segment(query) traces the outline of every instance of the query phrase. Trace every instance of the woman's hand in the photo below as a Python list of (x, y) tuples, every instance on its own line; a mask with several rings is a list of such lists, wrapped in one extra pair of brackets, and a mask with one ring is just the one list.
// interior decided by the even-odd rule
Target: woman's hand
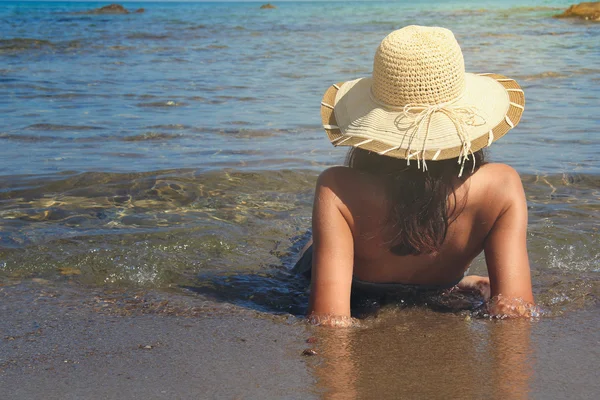
[(501, 319), (508, 318), (522, 317), (527, 318), (536, 318), (540, 316), (540, 308), (533, 303), (526, 301), (521, 298), (517, 298), (498, 295), (491, 299), (488, 304), (488, 311), (490, 316)]
[(357, 321), (350, 317), (342, 316), (321, 315), (317, 314), (310, 314), (307, 319), (309, 323), (319, 326), (338, 328), (348, 328), (357, 325)]
[(475, 292), (480, 294), (487, 303), (488, 314), (497, 318), (513, 318), (517, 317), (534, 318), (539, 316), (540, 312), (539, 308), (535, 304), (526, 301), (520, 298), (514, 298), (501, 295), (496, 296), (490, 299), (491, 290), (489, 278), (475, 275), (470, 275), (463, 278), (457, 285), (459, 291), (468, 292)]
[(457, 285), (459, 291), (468, 292), (478, 292), (483, 298), (487, 302), (490, 298), (490, 282), (488, 277), (479, 276), (475, 275), (470, 275), (464, 277)]

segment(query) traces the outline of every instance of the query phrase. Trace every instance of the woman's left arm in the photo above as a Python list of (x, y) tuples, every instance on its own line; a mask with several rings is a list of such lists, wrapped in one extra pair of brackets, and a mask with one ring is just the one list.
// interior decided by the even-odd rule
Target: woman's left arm
[(336, 326), (350, 324), (350, 296), (352, 280), (354, 257), (354, 245), (352, 232), (347, 219), (342, 211), (345, 207), (339, 196), (339, 186), (336, 181), (340, 174), (339, 167), (333, 167), (325, 171), (320, 175), (316, 186), (312, 220), (314, 249), (311, 281), (310, 298), (308, 312), (310, 318), (317, 323)]

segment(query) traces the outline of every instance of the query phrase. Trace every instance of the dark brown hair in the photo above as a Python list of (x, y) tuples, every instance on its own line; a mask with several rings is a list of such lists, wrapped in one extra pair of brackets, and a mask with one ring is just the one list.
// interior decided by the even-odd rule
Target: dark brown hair
[[(390, 251), (397, 255), (410, 255), (429, 254), (437, 252), (443, 244), (450, 224), (458, 216), (455, 191), (456, 185), (465, 180), (485, 162), (482, 150), (476, 152), (465, 163), (462, 177), (458, 178), (461, 166), (456, 158), (437, 161), (427, 161), (427, 171), (423, 171), (414, 160), (408, 166), (406, 160), (389, 157), (354, 147), (347, 153), (346, 166), (384, 178), (389, 206), (389, 228), (392, 236)], [(453, 207), (449, 210), (448, 203), (449, 196), (454, 196)], [(475, 161), (475, 170), (472, 169)]]

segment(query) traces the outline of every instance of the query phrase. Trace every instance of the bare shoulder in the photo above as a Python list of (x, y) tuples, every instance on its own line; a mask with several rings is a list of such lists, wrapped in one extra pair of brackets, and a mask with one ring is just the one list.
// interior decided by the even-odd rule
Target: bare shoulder
[(490, 163), (482, 166), (473, 177), (478, 186), (485, 192), (486, 197), (495, 199), (498, 201), (503, 200), (509, 203), (521, 198), (523, 193), (523, 187), (521, 179), (517, 171), (509, 165), (498, 163)]
[(343, 166), (333, 166), (335, 167), (330, 167), (321, 172), (318, 178), (318, 184), (328, 185), (334, 183), (342, 178), (347, 175), (350, 168)]
[(506, 164), (498, 163), (489, 163), (484, 165), (478, 170), (477, 174), (481, 174), (480, 173), (492, 183), (506, 183), (513, 184), (517, 182), (520, 184), (520, 177), (517, 171), (512, 167)]
[(379, 178), (370, 174), (347, 167), (343, 166), (335, 166), (327, 169), (321, 173), (317, 181), (317, 186), (315, 194), (319, 197), (321, 201), (333, 201), (350, 221), (351, 216), (358, 217), (367, 214), (372, 217), (377, 210), (382, 209), (382, 204), (386, 202), (385, 188)]
[(366, 190), (372, 191), (376, 178), (371, 175), (365, 173), (345, 166), (334, 166), (323, 171), (319, 176), (317, 182), (317, 186), (325, 187), (330, 189), (336, 193), (340, 197), (347, 195), (355, 197)]
[(335, 184), (342, 184), (346, 182), (351, 178), (360, 175), (360, 172), (348, 167), (344, 166), (334, 166), (326, 169), (319, 175), (318, 182), (320, 184), (324, 184), (328, 185)]

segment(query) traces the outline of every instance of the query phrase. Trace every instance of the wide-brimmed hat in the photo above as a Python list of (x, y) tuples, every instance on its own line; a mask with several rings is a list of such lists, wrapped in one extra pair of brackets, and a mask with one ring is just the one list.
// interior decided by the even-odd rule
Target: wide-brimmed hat
[(451, 30), (436, 27), (409, 26), (393, 32), (383, 39), (375, 54), (372, 76), (335, 84), (326, 91), (321, 103), (322, 122), (330, 140), (336, 146), (351, 146), (368, 150), (382, 155), (416, 161), (426, 169), (425, 160), (441, 160), (455, 158), (462, 164), (473, 152), (490, 145), (519, 123), (524, 109), (524, 93), (515, 80), (496, 74), (474, 74), (465, 72), (463, 54)]

